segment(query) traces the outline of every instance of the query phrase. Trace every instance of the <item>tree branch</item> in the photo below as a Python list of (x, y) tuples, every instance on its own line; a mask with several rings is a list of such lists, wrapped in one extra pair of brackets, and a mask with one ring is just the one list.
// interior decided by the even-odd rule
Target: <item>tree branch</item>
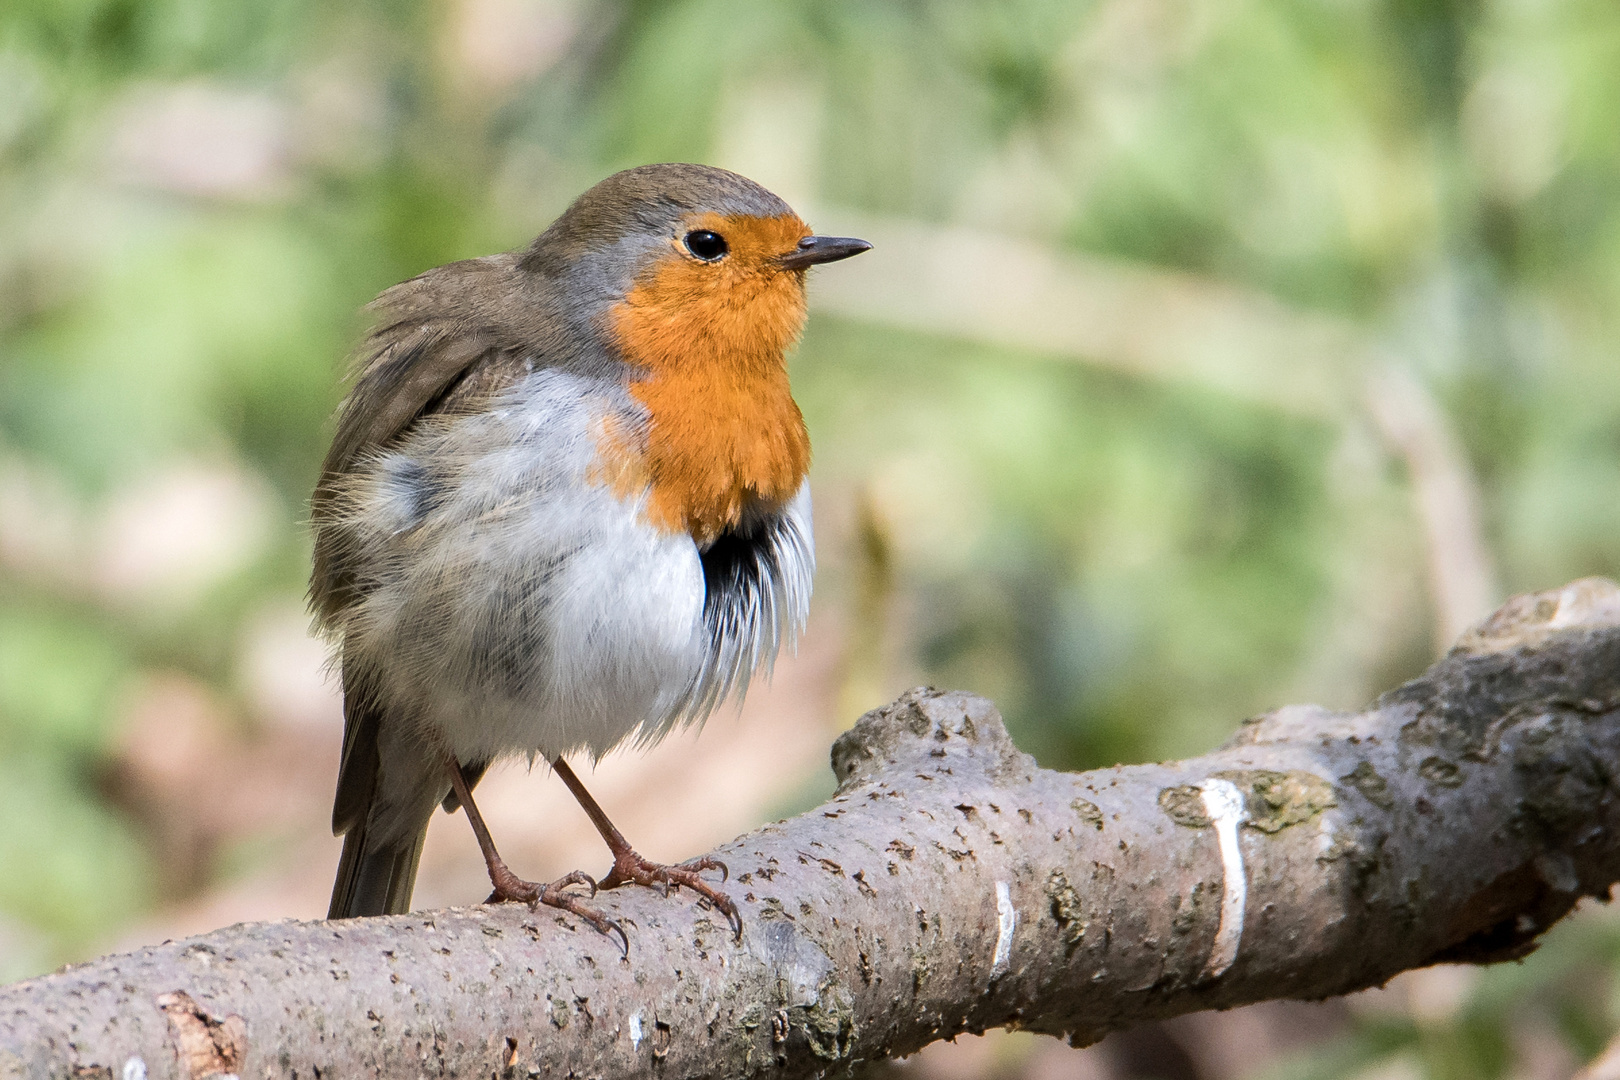
[(290, 1077), (442, 1074), (464, 1076), (811, 1076), (861, 1061), (908, 1053), (937, 1038), (1009, 1024), (1085, 1042), (1148, 1019), (1275, 998), (1320, 998), (1378, 984), (1402, 970), (1443, 961), (1491, 962), (1520, 956), (1583, 895), (1603, 896), (1620, 876), (1620, 812), (1612, 766), (1620, 757), (1620, 586), (1594, 579), (1510, 602), (1424, 675), (1356, 715), (1294, 705), (1248, 722), (1224, 748), (1190, 761), (1065, 774), (1040, 769), (1013, 746), (991, 704), (964, 694), (917, 690), (865, 718), (832, 749), (840, 789), (828, 804), (720, 847), (747, 929), (737, 944), (718, 915), (645, 889), (603, 894), (600, 903), (630, 928), (631, 955), (570, 918), (510, 905), (350, 921), (246, 925), (97, 961), (0, 990), (0, 1076)]

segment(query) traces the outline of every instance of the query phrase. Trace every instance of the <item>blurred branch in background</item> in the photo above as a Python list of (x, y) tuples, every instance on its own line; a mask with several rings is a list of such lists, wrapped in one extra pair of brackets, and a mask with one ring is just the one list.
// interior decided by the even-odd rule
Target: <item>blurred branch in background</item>
[(830, 274), (813, 282), (814, 303), (830, 314), (937, 335), (1055, 355), (1170, 383), (1188, 384), (1304, 416), (1342, 422), (1354, 409), (1357, 374), (1368, 352), (1362, 331), (1346, 321), (1300, 312), (1259, 293), (1201, 277), (1052, 249), (1013, 236), (883, 217), (828, 206), (812, 211), (818, 226), (872, 239), (872, 263), (840, 279)]
[(1410, 373), (1392, 365), (1368, 373), (1367, 407), (1383, 436), (1404, 461), (1412, 490), (1413, 508), (1422, 523), (1427, 545), (1430, 590), (1433, 602), (1436, 652), (1441, 652), (1467, 628), (1489, 611), (1499, 595), (1492, 560), (1484, 542), (1478, 487), (1466, 457), (1438, 403)]
[(851, 598), (848, 605), (849, 624), (844, 635), (845, 667), (836, 716), (854, 718), (883, 703), (885, 691), (892, 683), (896, 648), (903, 635), (898, 633), (896, 568), (892, 530), (873, 491), (867, 486), (854, 496), (855, 534), (850, 554)]
[(1600, 1056), (1574, 1076), (1573, 1080), (1620, 1080), (1620, 1040), (1616, 1040), (1609, 1045)]
[(1471, 467), (1441, 407), (1411, 372), (1381, 357), (1368, 332), (1346, 320), (1301, 313), (1267, 296), (1185, 274), (1171, 274), (1047, 249), (1008, 237), (960, 228), (943, 228), (827, 208), (819, 216), (841, 230), (872, 239), (877, 251), (868, 264), (843, 277), (817, 280), (816, 299), (829, 311), (853, 319), (1042, 352), (1174, 384), (1189, 385), (1341, 425), (1369, 418), (1406, 469), (1414, 511), (1426, 538), (1437, 651), (1490, 610), (1499, 594), (1483, 534), (1478, 491)]

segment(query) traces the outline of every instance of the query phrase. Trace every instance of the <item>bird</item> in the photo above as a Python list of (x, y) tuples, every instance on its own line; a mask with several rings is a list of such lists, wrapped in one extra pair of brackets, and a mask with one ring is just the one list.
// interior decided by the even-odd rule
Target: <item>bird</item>
[[(653, 164), (617, 172), (586, 190), (525, 249), (442, 265), (386, 290), (369, 306), (373, 325), (358, 349), (310, 507), (314, 546), (310, 601), (318, 629), (332, 641), (343, 692), (344, 734), (331, 825), (344, 841), (329, 908), (330, 919), (408, 912), (427, 825), (436, 808), (465, 810), (491, 877), (490, 903), (512, 901), (567, 910), (630, 947), (622, 926), (590, 902), (598, 891), (634, 883), (677, 892), (683, 885), (724, 913), (739, 939), (743, 925), (735, 902), (701, 875), (727, 869), (712, 857), (665, 866), (638, 855), (591, 796), (564, 758), (582, 750), (596, 759), (625, 742), (648, 747), (680, 727), (700, 723), (796, 641), (807, 617), (814, 567), (807, 428), (791, 393), (785, 359), (805, 326), (807, 269), (868, 251), (865, 240), (815, 234), (781, 198), (739, 174), (698, 164)], [(599, 881), (577, 870), (547, 884), (523, 880), (501, 858), (471, 793), (492, 762), (511, 757), (546, 760), (606, 841), (614, 863)]]

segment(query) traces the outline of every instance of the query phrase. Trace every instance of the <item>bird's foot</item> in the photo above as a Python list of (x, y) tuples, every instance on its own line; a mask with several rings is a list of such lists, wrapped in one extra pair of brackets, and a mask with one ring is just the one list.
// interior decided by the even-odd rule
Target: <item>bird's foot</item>
[(565, 891), (568, 885), (587, 885), (593, 898), (598, 889), (597, 883), (583, 872), (574, 871), (548, 884), (529, 882), (512, 873), (502, 861), (489, 869), (494, 889), (484, 903), (520, 902), (528, 904), (531, 909), (543, 905), (570, 912), (588, 923), (605, 936), (618, 933), (624, 953), (628, 956), (628, 938), (621, 925), (600, 910), (583, 902), (577, 894)]
[(612, 869), (597, 885), (605, 890), (632, 883), (661, 889), (667, 895), (671, 889), (686, 886), (704, 898), (725, 915), (737, 939), (742, 939), (742, 924), (739, 911), (730, 897), (701, 878), (700, 871), (719, 870), (724, 881), (730, 873), (722, 861), (706, 856), (673, 866), (651, 862), (629, 848), (614, 851), (615, 859)]

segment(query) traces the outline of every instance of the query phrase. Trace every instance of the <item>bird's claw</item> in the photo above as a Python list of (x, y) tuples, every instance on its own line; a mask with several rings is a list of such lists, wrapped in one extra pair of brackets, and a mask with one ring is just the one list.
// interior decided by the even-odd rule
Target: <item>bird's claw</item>
[(575, 870), (561, 878), (551, 884), (550, 888), (559, 890), (569, 884), (580, 884), (588, 886), (590, 898), (594, 898), (598, 891), (598, 885), (595, 879), (581, 871)]
[(729, 879), (729, 869), (719, 860), (705, 856), (674, 866), (652, 863), (633, 851), (627, 850), (616, 854), (613, 868), (600, 884), (604, 890), (630, 883), (659, 888), (664, 896), (685, 885), (724, 914), (738, 941), (742, 935), (742, 923), (739, 911), (731, 898), (700, 878), (701, 871), (716, 869), (722, 871), (722, 881)]
[(564, 885), (588, 882), (594, 885), (588, 877), (576, 871), (545, 888), (539, 899), (539, 903), (570, 912), (593, 926), (597, 931), (605, 936), (617, 933), (621, 940), (622, 955), (627, 958), (629, 950), (628, 937), (621, 924), (598, 909), (586, 904), (576, 897), (563, 891)]
[(589, 875), (576, 870), (544, 886), (518, 878), (501, 864), (491, 873), (494, 889), (484, 903), (523, 902), (533, 911), (543, 905), (570, 912), (589, 923), (599, 932), (607, 936), (617, 933), (621, 940), (621, 950), (628, 957), (629, 944), (627, 934), (619, 923), (598, 909), (588, 905), (575, 895), (564, 891), (569, 885), (584, 885), (590, 889), (589, 897), (593, 899), (598, 891), (598, 883)]
[(590, 886), (590, 895), (593, 899), (598, 889), (596, 881), (582, 872), (575, 870), (546, 886), (534, 902), (569, 912), (589, 923), (601, 934), (608, 936), (615, 932), (620, 936), (622, 954), (627, 958), (629, 949), (628, 936), (620, 924), (600, 910), (583, 902), (580, 898), (564, 891), (566, 886), (578, 884)]
[(729, 870), (726, 863), (722, 861), (709, 856), (703, 857), (680, 864), (679, 869), (684, 869), (696, 872), (709, 869), (718, 869), (722, 875), (722, 882), (729, 881)]

